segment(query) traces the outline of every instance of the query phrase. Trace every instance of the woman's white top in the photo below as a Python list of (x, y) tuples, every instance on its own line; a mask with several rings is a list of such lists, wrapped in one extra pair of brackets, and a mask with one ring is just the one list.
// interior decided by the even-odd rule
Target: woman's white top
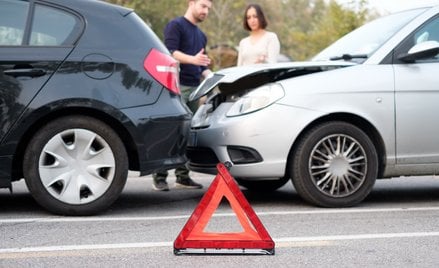
[(256, 42), (252, 42), (249, 36), (241, 40), (239, 44), (239, 50), (237, 66), (254, 64), (261, 63), (275, 63), (280, 53), (280, 43), (278, 38), (276, 34), (272, 32), (266, 31)]

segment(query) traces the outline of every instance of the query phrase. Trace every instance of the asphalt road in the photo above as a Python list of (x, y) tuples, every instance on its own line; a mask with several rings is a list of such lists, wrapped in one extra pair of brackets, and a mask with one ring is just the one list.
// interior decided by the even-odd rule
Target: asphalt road
[[(35, 203), (22, 182), (14, 183), (14, 195), (9, 194), (6, 189), (0, 190), (0, 267), (238, 267), (399, 267), (437, 267), (439, 263), (437, 248), (439, 240), (439, 177), (400, 178), (378, 181), (371, 195), (357, 207), (344, 209), (324, 209), (313, 207), (303, 202), (289, 183), (274, 193), (258, 194), (242, 191), (276, 244), (275, 256), (255, 255), (216, 255), (174, 256), (173, 243), (207, 189), (214, 176), (193, 174), (194, 178), (205, 186), (203, 190), (183, 190), (171, 188), (170, 192), (155, 192), (151, 186), (151, 177), (137, 177), (132, 173), (129, 181), (119, 200), (107, 211), (94, 217), (63, 217), (52, 215), (43, 210)], [(213, 232), (238, 232), (242, 229), (228, 203), (221, 205), (215, 212), (206, 229)], [(168, 180), (172, 186), (174, 178)]]

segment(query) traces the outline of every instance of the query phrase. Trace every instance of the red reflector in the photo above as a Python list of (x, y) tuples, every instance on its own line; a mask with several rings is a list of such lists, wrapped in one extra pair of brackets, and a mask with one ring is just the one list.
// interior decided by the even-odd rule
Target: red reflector
[[(274, 250), (275, 244), (260, 220), (240, 190), (233, 178), (228, 172), (224, 165), (220, 163), (217, 166), (219, 173), (216, 177), (182, 230), (174, 242), (174, 254), (178, 255), (187, 254), (261, 254), (274, 255)], [(224, 233), (207, 232), (205, 229), (211, 218), (221, 201), (223, 197), (227, 199), (244, 231)]]
[(155, 79), (166, 88), (170, 91), (175, 94), (180, 95), (179, 81), (178, 78), (178, 62), (173, 58), (169, 55), (163, 53), (153, 48), (146, 57), (144, 61), (144, 69)]

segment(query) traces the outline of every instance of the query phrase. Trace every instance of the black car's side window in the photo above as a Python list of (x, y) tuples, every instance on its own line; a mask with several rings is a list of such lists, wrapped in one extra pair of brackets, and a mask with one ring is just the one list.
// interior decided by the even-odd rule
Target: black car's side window
[(22, 45), (24, 38), (26, 24), (26, 20), (28, 13), (29, 7), (29, 3), (24, 1), (8, 0), (0, 1), (0, 46), (18, 46)]
[[(0, 3), (0, 46), (23, 46), (27, 45), (34, 46), (69, 46), (74, 45), (80, 34), (82, 29), (82, 24), (79, 17), (64, 10), (48, 6), (37, 4), (31, 9), (32, 5), (28, 1), (3, 0)], [(27, 26), (29, 18), (33, 18), (29, 28)], [(33, 16), (29, 16), (29, 10), (33, 10)]]
[(34, 46), (49, 46), (72, 45), (76, 40), (78, 33), (77, 29), (78, 29), (80, 22), (77, 17), (65, 11), (42, 5), (36, 5), (33, 21), (29, 45)]

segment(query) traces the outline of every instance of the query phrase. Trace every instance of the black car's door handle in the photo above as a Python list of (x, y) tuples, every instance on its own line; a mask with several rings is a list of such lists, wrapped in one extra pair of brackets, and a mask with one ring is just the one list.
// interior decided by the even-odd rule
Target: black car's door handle
[(31, 69), (24, 68), (26, 69), (15, 69), (5, 70), (3, 74), (15, 77), (38, 77), (42, 76), (46, 74), (46, 71), (42, 69), (35, 69), (29, 68)]

